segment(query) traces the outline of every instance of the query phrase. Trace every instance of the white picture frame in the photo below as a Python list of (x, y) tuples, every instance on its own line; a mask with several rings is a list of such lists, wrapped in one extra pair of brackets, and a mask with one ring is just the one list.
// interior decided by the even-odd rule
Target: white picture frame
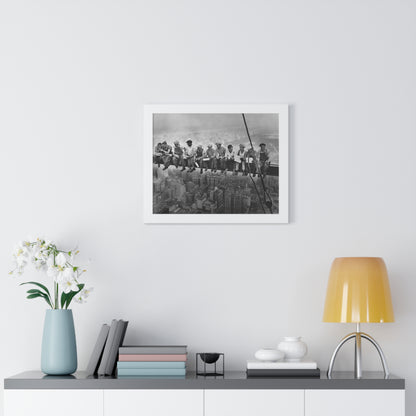
[[(143, 127), (144, 125), (143, 150), (144, 222), (148, 224), (208, 223), (213, 224), (236, 223), (245, 224), (284, 224), (289, 222), (289, 105), (283, 104), (246, 105), (244, 104), (230, 105), (148, 105), (144, 106)], [(232, 115), (237, 114), (254, 115), (278, 115), (278, 186), (278, 212), (254, 213), (155, 213), (153, 197), (154, 187), (153, 181), (155, 165), (154, 160), (154, 143), (155, 119), (159, 120), (163, 115), (180, 115), (192, 117), (192, 115)], [(257, 193), (260, 204), (261, 192)], [(263, 187), (265, 196), (267, 188)]]

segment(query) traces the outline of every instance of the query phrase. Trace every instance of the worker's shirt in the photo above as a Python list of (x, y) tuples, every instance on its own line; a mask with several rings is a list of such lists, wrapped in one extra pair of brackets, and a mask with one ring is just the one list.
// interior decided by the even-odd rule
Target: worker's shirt
[(225, 157), (226, 149), (223, 147), (221, 147), (216, 149), (216, 153), (215, 153), (217, 158), (223, 158)]
[(250, 150), (246, 152), (245, 159), (247, 163), (255, 163), (256, 161), (256, 154), (254, 150)]
[(259, 152), (259, 158), (261, 162), (265, 162), (265, 161), (269, 160), (269, 153), (266, 149), (264, 152), (262, 151)]
[(238, 150), (237, 155), (237, 159), (242, 160), (244, 160), (246, 153), (244, 150)]
[(184, 154), (188, 157), (193, 157), (195, 155), (196, 149), (192, 146), (186, 146), (188, 147), (184, 147)]
[(162, 148), (163, 153), (167, 154), (171, 154), (172, 152), (172, 147), (169, 145), (163, 145)]
[(213, 158), (215, 154), (215, 150), (212, 148), (208, 148), (206, 151), (206, 156), (210, 158)]
[(230, 160), (235, 158), (235, 154), (234, 150), (231, 151), (227, 150), (226, 153), (226, 159)]
[(174, 154), (178, 155), (182, 155), (183, 153), (183, 149), (179, 146), (175, 146), (174, 149)]

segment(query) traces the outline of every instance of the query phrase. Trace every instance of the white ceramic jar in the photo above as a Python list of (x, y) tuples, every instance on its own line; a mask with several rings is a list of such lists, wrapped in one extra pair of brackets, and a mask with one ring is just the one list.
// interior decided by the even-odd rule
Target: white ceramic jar
[(285, 361), (294, 362), (301, 361), (303, 357), (307, 354), (307, 346), (302, 340), (301, 342), (301, 337), (284, 337), (283, 341), (279, 343), (277, 349), (285, 354)]

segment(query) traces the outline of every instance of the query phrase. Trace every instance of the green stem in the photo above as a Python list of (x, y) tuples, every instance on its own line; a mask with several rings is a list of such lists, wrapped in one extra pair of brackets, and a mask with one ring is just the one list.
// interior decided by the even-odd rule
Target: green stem
[[(59, 309), (58, 292), (58, 284), (56, 281), (54, 284), (54, 299), (55, 297), (54, 309)], [(55, 252), (53, 253), (54, 259), (54, 266), (56, 266), (56, 254)]]
[(55, 305), (54, 309), (59, 309), (59, 303), (58, 296), (59, 292), (58, 287), (58, 283), (55, 282), (54, 284), (55, 298)]

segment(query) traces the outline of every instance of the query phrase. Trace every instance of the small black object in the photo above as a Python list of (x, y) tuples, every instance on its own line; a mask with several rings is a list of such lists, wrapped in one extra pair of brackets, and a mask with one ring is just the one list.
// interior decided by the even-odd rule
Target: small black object
[(218, 353), (200, 353), (200, 357), (203, 362), (208, 364), (212, 364), (219, 360), (220, 354)]
[[(196, 353), (196, 374), (203, 376), (224, 376), (224, 353), (214, 353)], [(202, 370), (199, 367), (202, 361)]]

